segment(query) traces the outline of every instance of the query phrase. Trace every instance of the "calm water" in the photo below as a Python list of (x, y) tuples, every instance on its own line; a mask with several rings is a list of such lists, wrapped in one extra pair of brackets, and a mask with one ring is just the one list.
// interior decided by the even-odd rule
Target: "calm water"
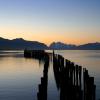
[[(43, 69), (44, 63), (39, 61), (35, 59), (25, 59), (23, 56), (23, 51), (3, 51), (1, 52), (0, 50), (0, 100), (37, 100), (38, 85), (41, 83), (40, 79), (43, 75)], [(100, 68), (99, 69), (100, 63), (100, 51), (87, 51), (67, 50), (65, 51), (56, 51), (56, 53), (58, 53), (62, 55), (66, 58), (76, 63), (77, 64), (81, 65), (85, 67), (89, 70), (89, 73), (90, 75), (95, 77), (95, 83), (97, 87), (96, 93), (97, 97), (97, 100), (100, 98), (100, 72), (99, 74)], [(59, 92), (57, 89), (54, 77), (52, 61), (50, 61), (48, 76), (48, 100), (59, 100)]]

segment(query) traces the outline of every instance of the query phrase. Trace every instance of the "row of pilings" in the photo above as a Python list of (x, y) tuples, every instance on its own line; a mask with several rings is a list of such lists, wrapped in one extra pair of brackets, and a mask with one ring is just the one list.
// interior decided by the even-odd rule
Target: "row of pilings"
[(37, 94), (37, 100), (47, 100), (47, 94), (48, 80), (48, 74), (49, 60), (49, 56), (48, 59), (47, 58), (44, 62), (44, 64), (43, 77), (41, 77), (41, 84), (38, 85), (39, 90)]
[(44, 61), (48, 59), (48, 54), (43, 50), (24, 50), (24, 57), (27, 58), (34, 58), (39, 60), (43, 60)]
[[(56, 85), (58, 89), (59, 92), (60, 90), (60, 100), (94, 100), (96, 99), (95, 96), (96, 87), (94, 83), (94, 77), (90, 77), (89, 73), (88, 75), (88, 70), (86, 68), (82, 68), (82, 66), (77, 65), (74, 63), (66, 59), (62, 56), (58, 54), (55, 54), (53, 51), (53, 68), (56, 84)], [(24, 57), (29, 58), (34, 58), (39, 60), (43, 60), (44, 62), (43, 78), (42, 76), (41, 78), (41, 82), (38, 86), (37, 100), (47, 100), (47, 94), (48, 78), (48, 73), (49, 61), (49, 57), (48, 53), (47, 53), (43, 50), (25, 50), (24, 53)]]
[(43, 50), (24, 50), (24, 57), (28, 58), (32, 58), (36, 59), (41, 60), (44, 62), (43, 77), (41, 77), (41, 82), (38, 86), (37, 100), (47, 100), (47, 95), (48, 81), (48, 74), (49, 60), (49, 54), (47, 53)]
[(58, 90), (60, 91), (60, 100), (95, 100), (95, 94), (96, 86), (94, 84), (94, 77), (90, 77), (88, 73), (88, 69), (87, 71), (86, 68), (82, 69), (82, 66), (76, 65), (72, 62), (66, 59), (64, 59), (64, 57), (60, 55), (54, 54), (54, 51), (53, 53), (53, 64), (54, 74)]

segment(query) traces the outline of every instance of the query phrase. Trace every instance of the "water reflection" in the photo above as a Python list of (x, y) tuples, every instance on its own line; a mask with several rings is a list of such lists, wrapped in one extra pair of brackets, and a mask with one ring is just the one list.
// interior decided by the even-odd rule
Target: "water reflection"
[(38, 88), (37, 84), (38, 86), (40, 79), (40, 78), (42, 75), (43, 66), (42, 62), (39, 66), (39, 61), (34, 59), (30, 59), (22, 57), (23, 53), (20, 58), (19, 56), (18, 58), (19, 54), (19, 52), (17, 57), (16, 57), (13, 52), (14, 57), (10, 52), (8, 56), (8, 54), (4, 54), (7, 56), (3, 57), (0, 57), (0, 100), (37, 100), (37, 95), (36, 97)]
[[(38, 60), (37, 58), (33, 59), (29, 58), (25, 58), (21, 55), (24, 55), (19, 53), (17, 54), (19, 55), (12, 53), (7, 54), (3, 55), (5, 57), (0, 57), (0, 100), (39, 100), (82, 100), (81, 94), (82, 92), (82, 88), (80, 88), (82, 83), (79, 80), (78, 83), (74, 79), (76, 78), (80, 80), (83, 80), (79, 78), (81, 77), (75, 77), (77, 76), (76, 74), (78, 73), (74, 73), (75, 72), (71, 68), (69, 75), (68, 72), (68, 67), (61, 67), (60, 69), (60, 66), (53, 63), (53, 66), (51, 64), (52, 59), (53, 61), (51, 54), (49, 58), (49, 60)], [(73, 58), (67, 56), (67, 50), (66, 52), (62, 52), (63, 55), (67, 57), (65, 58), (69, 58), (74, 59), (71, 61), (76, 61), (77, 63), (77, 56), (76, 58), (71, 55), (71, 52), (70, 55)], [(74, 96), (76, 96), (75, 92), (79, 94), (81, 95), (79, 97), (77, 94), (78, 98)], [(89, 72), (90, 71), (94, 69), (89, 68)], [(56, 91), (59, 95), (56, 95), (55, 92)], [(82, 59), (78, 58), (81, 62), (83, 58)], [(89, 62), (86, 62), (89, 67)], [(91, 64), (94, 63), (94, 67), (95, 65), (95, 63), (93, 62), (91, 62)], [(82, 61), (82, 63), (80, 63), (86, 66)], [(56, 89), (57, 86), (58, 91), (54, 90)], [(76, 85), (78, 85), (78, 86), (76, 90)], [(73, 77), (71, 76), (72, 74), (73, 72)], [(55, 80), (52, 78), (55, 77)], [(93, 76), (93, 72), (91, 75)], [(21, 57), (19, 56), (20, 54), (21, 56)], [(52, 91), (50, 90), (51, 88), (52, 90)], [(94, 68), (93, 65), (92, 67)], [(54, 72), (54, 77), (53, 75)], [(55, 81), (56, 83), (53, 82)], [(74, 52), (76, 52), (75, 50)], [(49, 64), (50, 62), (50, 66)], [(51, 68), (53, 67), (53, 69)], [(73, 81), (73, 85), (72, 83)], [(72, 95), (73, 93), (73, 97)], [(68, 53), (69, 55), (69, 52)], [(98, 63), (99, 65), (99, 62)], [(64, 64), (65, 66), (65, 63)], [(77, 89), (77, 92), (76, 91)], [(99, 91), (98, 92), (99, 94)], [(56, 97), (57, 96), (59, 97)]]

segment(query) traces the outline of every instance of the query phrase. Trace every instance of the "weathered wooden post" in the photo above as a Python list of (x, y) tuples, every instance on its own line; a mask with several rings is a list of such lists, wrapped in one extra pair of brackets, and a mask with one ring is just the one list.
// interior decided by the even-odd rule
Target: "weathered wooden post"
[(82, 73), (82, 68), (83, 67), (79, 66), (79, 85), (81, 89), (82, 87), (82, 82), (81, 84), (82, 79), (81, 81)]
[(76, 65), (76, 86), (78, 86), (78, 65)]

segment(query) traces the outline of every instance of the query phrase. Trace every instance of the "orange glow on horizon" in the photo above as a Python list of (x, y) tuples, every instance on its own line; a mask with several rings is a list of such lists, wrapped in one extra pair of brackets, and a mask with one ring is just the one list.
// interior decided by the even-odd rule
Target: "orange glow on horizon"
[(73, 44), (78, 45), (88, 43), (96, 42), (100, 42), (100, 40), (99, 36), (97, 36), (93, 35), (93, 36), (90, 34), (87, 35), (87, 36), (83, 34), (87, 34), (84, 32), (67, 32), (62, 34), (60, 33), (55, 33), (51, 32), (53, 33), (47, 32), (41, 32), (41, 33), (39, 32), (35, 33), (31, 32), (27, 32), (19, 33), (20, 32), (16, 33), (7, 33), (9, 32), (5, 33), (0, 31), (0, 37), (2, 37), (8, 39), (22, 38), (26, 40), (32, 41), (36, 41), (44, 43), (48, 45), (48, 46), (53, 42), (62, 42), (68, 44)]

